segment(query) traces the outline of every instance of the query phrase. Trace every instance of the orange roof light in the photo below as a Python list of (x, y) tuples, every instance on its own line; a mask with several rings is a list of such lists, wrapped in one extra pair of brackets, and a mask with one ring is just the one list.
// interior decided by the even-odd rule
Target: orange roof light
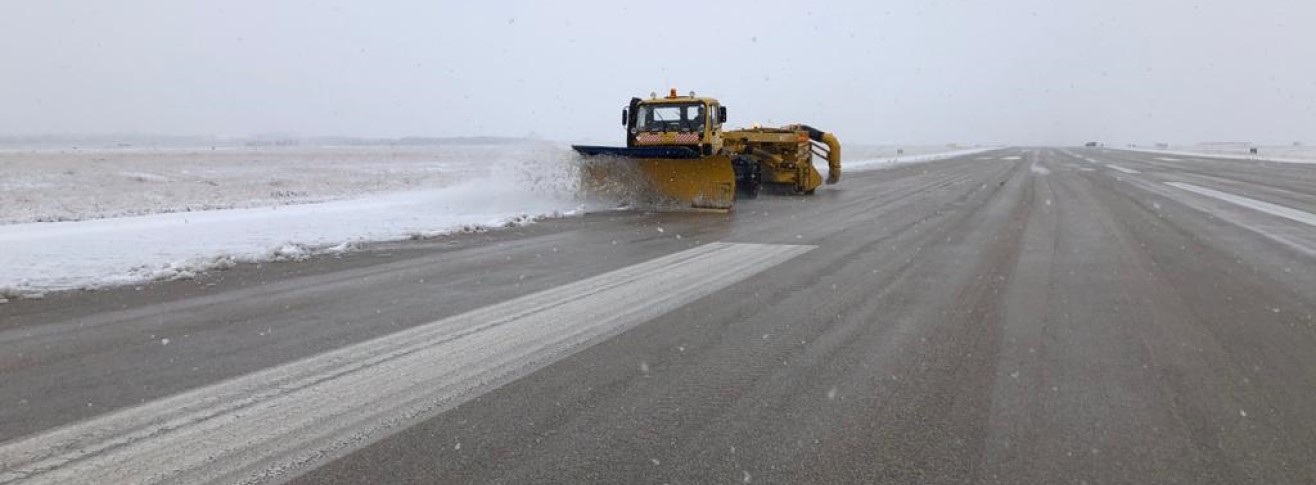
[(670, 90), (669, 98), (676, 98), (677, 96), (677, 89), (673, 86)]

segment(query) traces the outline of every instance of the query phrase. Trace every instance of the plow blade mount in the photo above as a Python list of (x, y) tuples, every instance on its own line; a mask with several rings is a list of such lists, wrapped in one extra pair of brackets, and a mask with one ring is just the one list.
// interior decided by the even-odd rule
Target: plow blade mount
[(660, 208), (685, 208), (726, 210), (732, 208), (735, 192), (735, 175), (730, 158), (722, 155), (700, 156), (697, 151), (683, 147), (638, 147), (634, 148), (612, 147), (573, 146), (577, 151), (587, 157), (581, 171), (583, 187), (589, 192), (622, 199), (627, 202)]

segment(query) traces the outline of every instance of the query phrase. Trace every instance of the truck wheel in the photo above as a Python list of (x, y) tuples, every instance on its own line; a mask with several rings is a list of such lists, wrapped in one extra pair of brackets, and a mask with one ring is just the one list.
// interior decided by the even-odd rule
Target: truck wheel
[(761, 167), (756, 159), (745, 156), (738, 156), (732, 159), (733, 167), (736, 177), (736, 186), (737, 198), (754, 199), (759, 195), (761, 188)]
[(761, 183), (757, 181), (749, 182), (743, 185), (737, 184), (738, 197), (746, 199), (756, 199), (760, 193), (761, 187)]

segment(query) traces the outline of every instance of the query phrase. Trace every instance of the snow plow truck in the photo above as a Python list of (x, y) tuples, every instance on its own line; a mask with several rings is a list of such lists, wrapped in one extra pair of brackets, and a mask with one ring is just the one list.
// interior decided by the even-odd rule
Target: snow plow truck
[(633, 98), (622, 112), (622, 122), (626, 129), (626, 147), (573, 145), (574, 149), (586, 158), (581, 171), (585, 189), (606, 193), (623, 193), (630, 197), (640, 196), (661, 207), (727, 211), (737, 198), (755, 198), (763, 188), (778, 188), (781, 192), (810, 196), (825, 180), (812, 163), (815, 155), (827, 161), (829, 170), (826, 184), (839, 182), (841, 170), (841, 147), (835, 135), (801, 124), (773, 128), (756, 126), (746, 129), (723, 130), (727, 117), (727, 109), (712, 97), (679, 96), (674, 88), (663, 99), (652, 93), (649, 99)]

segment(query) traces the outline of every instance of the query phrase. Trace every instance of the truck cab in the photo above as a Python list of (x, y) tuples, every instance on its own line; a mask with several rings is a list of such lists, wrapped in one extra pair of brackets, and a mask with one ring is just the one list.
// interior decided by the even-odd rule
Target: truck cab
[(696, 148), (701, 155), (708, 156), (719, 152), (722, 148), (722, 126), (726, 119), (726, 109), (714, 98), (696, 97), (693, 92), (688, 96), (679, 96), (673, 88), (667, 97), (659, 98), (655, 95), (649, 99), (633, 98), (627, 108), (623, 109), (623, 123), (627, 128), (627, 147), (674, 147), (678, 146)]

